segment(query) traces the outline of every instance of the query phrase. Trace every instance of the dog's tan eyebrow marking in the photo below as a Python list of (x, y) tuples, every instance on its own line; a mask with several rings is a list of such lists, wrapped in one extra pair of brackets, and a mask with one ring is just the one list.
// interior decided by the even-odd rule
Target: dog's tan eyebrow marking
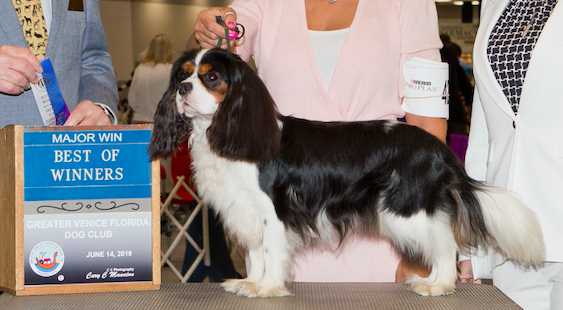
[(195, 66), (190, 60), (182, 65), (182, 68), (187, 74), (192, 75), (195, 70)]
[(210, 64), (200, 64), (199, 68), (198, 69), (198, 73), (199, 75), (203, 75), (209, 72), (213, 69), (213, 66)]
[(221, 82), (217, 87), (210, 91), (211, 94), (216, 98), (216, 102), (219, 104), (223, 102), (225, 98), (226, 94), (228, 90), (228, 84), (223, 81), (221, 81)]

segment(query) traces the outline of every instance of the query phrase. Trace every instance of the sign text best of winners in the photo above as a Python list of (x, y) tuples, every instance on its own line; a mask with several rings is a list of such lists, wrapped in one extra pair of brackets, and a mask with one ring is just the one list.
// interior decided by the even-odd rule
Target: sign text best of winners
[(24, 221), (25, 285), (48, 284), (93, 283), (135, 281), (152, 281), (151, 208), (151, 165), (147, 153), (151, 130), (142, 130), (42, 131), (26, 130), (24, 134), (24, 189), (25, 211)]

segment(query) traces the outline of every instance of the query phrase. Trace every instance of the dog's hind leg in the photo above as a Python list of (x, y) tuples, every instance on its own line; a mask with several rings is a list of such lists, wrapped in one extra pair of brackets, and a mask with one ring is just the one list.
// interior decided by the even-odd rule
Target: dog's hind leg
[(456, 262), (456, 251), (455, 242), (453, 247), (445, 242), (443, 244), (435, 246), (431, 251), (433, 251), (432, 255), (429, 259), (432, 265), (432, 273), (426, 278), (422, 278), (416, 275), (410, 278), (407, 282), (412, 290), (416, 293), (423, 296), (438, 296), (452, 294), (455, 289), (455, 283), (457, 275)]
[(438, 296), (452, 294), (455, 289), (455, 282), (457, 277), (456, 260), (457, 245), (453, 234), (448, 216), (444, 214), (439, 214), (429, 219), (430, 225), (427, 237), (422, 239), (420, 243), (420, 248), (424, 256), (426, 261), (432, 268), (431, 274), (426, 278), (422, 278), (418, 276), (411, 277), (407, 282), (412, 290), (420, 295), (427, 296)]
[(454, 292), (457, 274), (456, 265), (456, 256), (457, 246), (451, 228), (449, 216), (440, 212), (429, 217), (423, 210), (418, 213), (407, 217), (398, 216), (387, 212), (381, 213), (381, 233), (386, 236), (392, 239), (394, 243), (402, 252), (411, 254), (422, 257), (426, 263), (432, 267), (432, 272), (426, 279), (418, 276), (413, 276), (406, 281), (413, 291), (420, 295), (427, 296), (437, 296), (450, 294)]

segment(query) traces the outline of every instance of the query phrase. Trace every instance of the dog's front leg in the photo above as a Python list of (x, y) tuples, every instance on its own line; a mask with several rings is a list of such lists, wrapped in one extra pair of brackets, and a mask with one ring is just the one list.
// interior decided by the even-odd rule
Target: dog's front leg
[(250, 248), (246, 258), (247, 278), (243, 279), (230, 279), (221, 284), (226, 291), (239, 295), (249, 297), (258, 297), (257, 283), (262, 277), (264, 273), (264, 251), (262, 247)]
[(264, 234), (263, 239), (264, 261), (264, 276), (257, 282), (258, 297), (279, 297), (291, 295), (285, 285), (287, 279), (290, 256), (290, 248), (284, 225), (278, 218), (274, 216), (264, 221)]

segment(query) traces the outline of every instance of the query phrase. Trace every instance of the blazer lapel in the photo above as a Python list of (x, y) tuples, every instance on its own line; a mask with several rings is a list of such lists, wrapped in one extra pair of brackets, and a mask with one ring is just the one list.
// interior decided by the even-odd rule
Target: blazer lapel
[(0, 2), (0, 15), (2, 18), (2, 22), (0, 22), (0, 30), (4, 30), (7, 40), (7, 44), (12, 45), (23, 46), (27, 46), (20, 23), (14, 8), (11, 1), (4, 0)]
[(488, 42), (492, 31), (501, 15), (508, 4), (510, 0), (487, 0), (489, 1), (483, 9), (484, 11), (481, 17), (481, 28), (478, 33), (475, 46), (475, 63), (480, 65), (475, 66), (475, 74), (482, 81), (478, 86), (488, 88), (490, 94), (498, 94), (494, 98), (494, 102), (508, 115), (512, 118), (516, 117), (502, 89), (495, 76), (488, 59), (487, 52)]
[(52, 58), (56, 58), (55, 50), (58, 42), (62, 27), (64, 26), (64, 19), (68, 6), (69, 0), (52, 0), (52, 16), (47, 47), (47, 53), (48, 57)]

